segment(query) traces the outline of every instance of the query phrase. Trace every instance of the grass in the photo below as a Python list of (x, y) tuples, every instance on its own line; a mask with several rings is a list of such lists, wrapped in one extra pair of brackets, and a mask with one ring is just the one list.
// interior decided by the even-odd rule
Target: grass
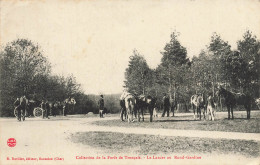
[(133, 153), (141, 155), (156, 155), (163, 154), (168, 155), (172, 153), (187, 153), (206, 154), (210, 153), (225, 154), (234, 154), (243, 155), (247, 157), (258, 157), (260, 154), (260, 144), (259, 142), (240, 140), (211, 139), (207, 138), (199, 138), (177, 137), (167, 137), (147, 135), (125, 134), (121, 133), (101, 132), (78, 132), (75, 134), (71, 135), (70, 139), (75, 143), (79, 143), (100, 149), (107, 153)]
[(251, 112), (251, 119), (249, 120), (246, 119), (246, 112), (238, 113), (234, 112), (235, 120), (227, 120), (227, 113), (217, 114), (215, 121), (208, 121), (200, 120), (202, 121), (197, 120), (195, 121), (192, 114), (183, 116), (170, 117), (158, 118), (154, 118), (154, 120), (151, 124), (149, 121), (149, 116), (146, 114), (144, 122), (137, 122), (129, 123), (125, 121), (122, 122), (119, 118), (115, 120), (101, 120), (92, 123), (100, 126), (109, 126), (130, 127), (134, 127), (155, 128), (174, 129), (191, 130), (195, 130), (216, 131), (233, 132), (256, 133), (260, 133), (260, 111)]

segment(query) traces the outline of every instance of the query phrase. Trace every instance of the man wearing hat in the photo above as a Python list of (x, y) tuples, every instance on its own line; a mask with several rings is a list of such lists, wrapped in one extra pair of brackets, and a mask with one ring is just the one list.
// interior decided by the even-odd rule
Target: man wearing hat
[(100, 98), (98, 102), (99, 110), (100, 118), (103, 118), (104, 104), (104, 102), (103, 95), (100, 95)]
[(167, 117), (169, 117), (169, 116), (170, 102), (168, 97), (167, 97), (166, 93), (164, 93), (163, 102), (163, 106), (164, 110), (162, 116), (163, 117), (164, 117), (166, 112), (167, 112)]

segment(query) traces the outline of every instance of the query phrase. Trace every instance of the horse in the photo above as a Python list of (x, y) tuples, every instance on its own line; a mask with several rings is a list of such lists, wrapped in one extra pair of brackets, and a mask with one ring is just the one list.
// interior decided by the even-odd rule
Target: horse
[[(123, 100), (125, 104), (126, 111), (128, 120), (128, 124), (131, 120), (132, 122), (134, 121), (133, 118), (134, 112), (136, 108), (136, 101), (137, 101), (135, 96), (132, 94), (131, 94), (125, 90), (122, 94), (120, 98), (120, 100)], [(130, 117), (131, 114), (131, 119)]]
[(150, 96), (147, 96), (147, 101), (146, 101), (150, 115), (150, 122), (152, 122), (153, 118), (153, 114), (156, 102), (156, 99)]
[(60, 110), (62, 109), (62, 106), (60, 102), (58, 101), (48, 101), (50, 109), (50, 112), (52, 116), (56, 117), (57, 114), (60, 114)]
[(201, 121), (201, 111), (202, 107), (204, 110), (203, 115), (204, 113), (204, 120), (205, 118), (205, 105), (204, 101), (203, 96), (199, 94), (194, 94), (196, 95), (192, 95), (191, 99), (191, 103), (193, 110), (194, 114), (194, 118), (195, 120), (197, 119), (196, 114), (197, 111), (197, 117), (199, 114), (199, 118)]
[[(127, 95), (125, 99), (123, 100), (125, 100), (125, 104), (127, 112), (128, 120), (128, 124), (130, 121), (134, 121), (133, 118), (134, 113), (136, 104), (136, 99), (134, 95), (128, 94), (130, 95)], [(131, 114), (131, 119), (130, 117)]]
[[(21, 97), (16, 99), (16, 101), (14, 103), (15, 107), (14, 111), (14, 115), (16, 116), (18, 121), (22, 121), (20, 120), (24, 121), (25, 120), (26, 112), (28, 107), (29, 101), (26, 97), (27, 96), (23, 96)], [(28, 115), (28, 112), (27, 113)]]
[(74, 111), (74, 107), (76, 103), (76, 100), (74, 98), (68, 97), (70, 98), (65, 99), (62, 104), (63, 104), (63, 115), (66, 116), (67, 112), (71, 110), (71, 105), (72, 107), (72, 111)]
[(33, 112), (36, 107), (40, 107), (41, 101), (36, 99), (32, 100), (29, 100), (27, 105), (28, 111), (28, 116), (34, 116), (34, 113)]
[(152, 122), (153, 118), (153, 114), (155, 106), (156, 100), (157, 99), (152, 98), (149, 94), (147, 97), (144, 95), (140, 95), (137, 100), (137, 109), (138, 117), (138, 121), (140, 121), (140, 112), (142, 116), (142, 120), (144, 121), (144, 110), (147, 109), (149, 110), (150, 118), (150, 122)]
[[(141, 95), (137, 97), (136, 106), (137, 113), (138, 119), (139, 122), (142, 117), (142, 122), (143, 120), (144, 122), (144, 112), (147, 107), (146, 99), (145, 95)], [(141, 114), (143, 116), (141, 117), (140, 116)]]
[(236, 105), (244, 105), (245, 108), (247, 112), (247, 119), (250, 119), (251, 103), (251, 98), (250, 96), (243, 93), (237, 93), (231, 92), (221, 87), (220, 86), (217, 92), (217, 96), (218, 96), (220, 100), (220, 96), (223, 96), (225, 101), (225, 105), (227, 106), (228, 114), (228, 119), (230, 119), (230, 112), (231, 110), (232, 119), (234, 119), (233, 113), (233, 109), (235, 106)]

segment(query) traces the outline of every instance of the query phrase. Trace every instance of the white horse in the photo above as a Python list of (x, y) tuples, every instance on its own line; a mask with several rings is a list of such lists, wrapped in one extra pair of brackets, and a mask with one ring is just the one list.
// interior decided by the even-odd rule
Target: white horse
[[(127, 113), (128, 119), (128, 124), (130, 121), (134, 121), (133, 118), (135, 108), (136, 104), (136, 100), (135, 96), (126, 91), (124, 91), (121, 96), (120, 99), (125, 101), (125, 105)], [(131, 114), (131, 119), (130, 117)]]
[[(198, 117), (198, 114), (201, 121), (201, 109), (204, 108), (204, 100), (202, 96), (197, 94), (196, 94), (192, 96), (191, 99), (191, 103), (194, 113), (194, 117), (195, 121), (197, 117), (196, 116), (196, 112)], [(204, 111), (204, 119), (205, 117), (205, 109)]]

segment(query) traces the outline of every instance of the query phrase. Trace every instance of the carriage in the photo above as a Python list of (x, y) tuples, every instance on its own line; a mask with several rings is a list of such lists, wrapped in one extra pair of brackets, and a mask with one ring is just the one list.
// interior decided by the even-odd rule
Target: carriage
[[(38, 117), (43, 116), (41, 115), (45, 112), (44, 111), (40, 106), (40, 101), (28, 100), (27, 101), (26, 108), (27, 106), (27, 108), (24, 113), (26, 117), (27, 116), (33, 115), (34, 117)], [(14, 110), (14, 114), (16, 118), (18, 116), (18, 112), (16, 107)], [(29, 109), (33, 109), (32, 112), (32, 114), (29, 114), (31, 113), (27, 111), (32, 111)]]
[[(41, 108), (41, 101), (35, 100), (27, 100), (26, 103), (27, 110), (24, 112), (25, 116), (31, 116), (29, 115), (36, 117), (42, 117), (42, 116), (45, 112), (45, 110)], [(76, 103), (75, 99), (73, 98), (67, 98), (69, 99), (65, 99), (62, 103), (58, 101), (54, 102), (49, 102), (49, 106), (51, 111), (60, 109), (61, 111), (63, 107), (64, 108), (66, 102), (68, 105), (72, 105), (72, 109), (74, 110), (74, 106)], [(15, 107), (14, 112), (15, 117), (17, 117), (18, 113), (17, 109)]]

